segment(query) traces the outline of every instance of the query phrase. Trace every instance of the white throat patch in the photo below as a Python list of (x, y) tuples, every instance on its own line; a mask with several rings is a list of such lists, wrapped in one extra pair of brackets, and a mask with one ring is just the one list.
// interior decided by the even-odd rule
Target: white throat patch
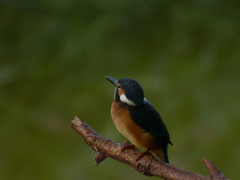
[(144, 103), (146, 103), (148, 101), (145, 97), (144, 99)]
[(120, 100), (124, 103), (126, 103), (131, 106), (136, 106), (136, 104), (132, 101), (128, 99), (125, 95), (126, 94), (123, 94), (120, 96)]

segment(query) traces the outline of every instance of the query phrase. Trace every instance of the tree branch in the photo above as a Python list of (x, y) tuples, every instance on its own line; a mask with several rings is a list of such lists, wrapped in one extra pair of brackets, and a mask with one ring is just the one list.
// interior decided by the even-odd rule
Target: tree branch
[(142, 153), (137, 150), (133, 148), (129, 148), (122, 150), (122, 147), (125, 146), (127, 142), (120, 144), (103, 137), (95, 131), (89, 126), (77, 117), (71, 122), (71, 127), (83, 137), (85, 141), (93, 150), (99, 152), (94, 158), (96, 164), (98, 164), (108, 157), (119, 161), (129, 165), (133, 167), (142, 174), (148, 176), (154, 176), (168, 180), (209, 180), (207, 179), (216, 180), (228, 180), (217, 168), (212, 162), (204, 158), (203, 161), (208, 170), (210, 174), (209, 176), (205, 176), (194, 173), (165, 163), (157, 159), (150, 154), (144, 156), (137, 161), (136, 160), (138, 156)]

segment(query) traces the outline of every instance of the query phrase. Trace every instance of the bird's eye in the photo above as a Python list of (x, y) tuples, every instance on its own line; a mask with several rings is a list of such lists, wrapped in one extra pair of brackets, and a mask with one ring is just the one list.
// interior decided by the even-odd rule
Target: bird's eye
[(118, 83), (117, 88), (121, 88), (121, 85), (119, 84)]

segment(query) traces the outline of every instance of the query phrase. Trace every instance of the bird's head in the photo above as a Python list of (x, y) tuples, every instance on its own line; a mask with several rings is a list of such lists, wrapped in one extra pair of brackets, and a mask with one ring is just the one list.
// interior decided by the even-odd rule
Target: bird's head
[(138, 82), (132, 79), (124, 78), (118, 80), (108, 76), (106, 76), (106, 79), (110, 81), (115, 87), (115, 91), (114, 98), (115, 101), (120, 101), (127, 104), (131, 106), (139, 106), (143, 104), (144, 104), (145, 99), (144, 97), (144, 93), (142, 88)]

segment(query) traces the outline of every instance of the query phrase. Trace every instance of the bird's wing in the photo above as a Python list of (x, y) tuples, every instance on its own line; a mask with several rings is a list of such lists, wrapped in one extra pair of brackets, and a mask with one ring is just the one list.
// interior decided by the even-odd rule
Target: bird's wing
[(137, 124), (150, 133), (157, 137), (161, 142), (165, 142), (171, 144), (170, 137), (166, 127), (162, 120), (160, 115), (156, 110), (152, 104), (150, 102), (146, 101), (144, 105), (139, 107), (129, 106), (130, 115), (135, 122)]

